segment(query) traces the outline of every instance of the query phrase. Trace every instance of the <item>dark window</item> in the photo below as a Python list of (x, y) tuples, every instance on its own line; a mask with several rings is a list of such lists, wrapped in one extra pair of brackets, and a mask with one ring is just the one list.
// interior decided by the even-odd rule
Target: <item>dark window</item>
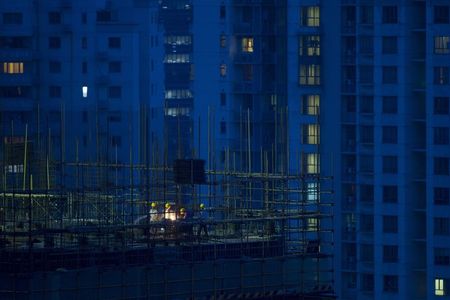
[(22, 86), (4, 86), (0, 87), (0, 97), (11, 98), (20, 98), (27, 97), (31, 96), (31, 89), (30, 87)]
[(88, 120), (88, 112), (86, 111), (82, 111), (82, 120), (83, 122), (87, 122)]
[(383, 173), (390, 174), (396, 174), (397, 172), (397, 156), (392, 156), (388, 155), (390, 156), (383, 156), (382, 159), (382, 165)]
[(114, 123), (120, 123), (122, 121), (121, 114), (120, 112), (112, 112), (109, 117), (109, 122)]
[(108, 40), (108, 47), (110, 48), (114, 48), (116, 49), (121, 48), (121, 38), (119, 37), (109, 37)]
[(57, 61), (49, 61), (49, 73), (60, 73), (61, 71), (61, 62)]
[(220, 133), (222, 134), (226, 134), (227, 128), (226, 123), (225, 121), (221, 121), (220, 124)]
[(397, 216), (383, 216), (383, 233), (397, 233), (398, 231), (398, 220)]
[(61, 86), (49, 86), (49, 97), (52, 98), (60, 98), (62, 94), (62, 90)]
[(3, 13), (3, 24), (8, 25), (19, 25), (23, 23), (23, 17), (22, 13), (14, 12), (10, 12), (12, 13)]
[(48, 15), (48, 20), (49, 24), (60, 24), (61, 22), (61, 14), (58, 12), (49, 12)]
[(82, 13), (81, 18), (82, 25), (83, 24), (87, 24), (87, 13)]
[(433, 130), (433, 140), (435, 145), (448, 145), (449, 143), (449, 128), (447, 127), (434, 127)]
[(373, 232), (374, 228), (374, 224), (373, 215), (361, 214), (360, 217), (360, 229), (362, 232), (366, 232), (368, 233)]
[(440, 66), (438, 67), (434, 67), (434, 84), (437, 85), (445, 85), (449, 84), (449, 69), (448, 67)]
[(383, 248), (383, 262), (386, 263), (394, 263), (398, 262), (398, 246), (394, 245), (384, 245)]
[(373, 36), (361, 36), (359, 39), (359, 48), (360, 54), (369, 54), (369, 55), (374, 53), (374, 49)]
[(109, 73), (120, 73), (121, 71), (121, 62), (119, 61), (112, 61), (108, 63), (108, 67)]
[(242, 22), (248, 23), (252, 22), (253, 17), (253, 13), (252, 8), (251, 6), (245, 6), (243, 7), (242, 8)]
[(220, 8), (220, 19), (222, 19), (222, 20), (226, 18), (226, 7), (223, 5), (221, 5)]
[(394, 24), (398, 22), (398, 17), (397, 6), (383, 6), (382, 11), (382, 22), (385, 24)]
[(437, 235), (450, 235), (449, 226), (450, 219), (446, 217), (436, 217), (438, 218), (434, 218), (434, 234)]
[(382, 69), (382, 83), (387, 84), (393, 84), (397, 83), (397, 67), (393, 66), (383, 66)]
[(398, 276), (392, 275), (386, 275), (384, 276), (383, 277), (383, 291), (388, 292), (398, 292)]
[(395, 96), (383, 96), (382, 99), (382, 112), (385, 114), (396, 114), (397, 112), (397, 97)]
[(435, 157), (434, 160), (434, 174), (437, 175), (449, 175), (449, 158), (445, 157)]
[(437, 24), (448, 24), (449, 22), (449, 6), (434, 6), (434, 23)]
[(108, 89), (108, 97), (111, 98), (121, 98), (122, 96), (122, 88), (119, 86), (110, 86)]
[(61, 48), (61, 39), (58, 37), (49, 37), (49, 48), (53, 49), (57, 49)]
[(434, 100), (434, 114), (442, 115), (446, 115), (449, 114), (449, 98), (447, 97), (435, 97)]
[(360, 23), (363, 24), (373, 24), (373, 6), (364, 6), (364, 5), (360, 7)]
[(111, 11), (107, 10), (98, 10), (96, 14), (96, 18), (97, 22), (111, 22), (112, 18), (112, 16)]
[(87, 43), (88, 45), (87, 37), (82, 37), (81, 43), (82, 49), (87, 49)]
[(439, 205), (448, 205), (450, 202), (450, 189), (446, 187), (434, 187), (433, 191), (434, 197), (434, 204)]
[(382, 187), (383, 195), (383, 202), (388, 203), (396, 203), (398, 199), (398, 191), (397, 186), (390, 185), (386, 185)]
[(343, 99), (344, 104), (345, 112), (351, 113), (355, 113), (356, 111), (356, 97), (352, 96), (345, 96)]
[(111, 145), (114, 147), (119, 147), (121, 146), (121, 142), (122, 142), (121, 136), (112, 136), (111, 139)]
[(373, 262), (374, 260), (374, 248), (373, 244), (361, 244), (360, 247), (360, 260), (364, 262)]
[(359, 69), (360, 73), (360, 83), (363, 84), (372, 84), (373, 82), (373, 74), (374, 76), (373, 66), (362, 65)]
[(374, 141), (374, 133), (373, 126), (369, 126), (365, 125), (360, 127), (360, 142), (363, 143), (368, 144), (372, 144)]
[(226, 93), (222, 92), (220, 94), (220, 102), (221, 106), (226, 106)]
[(374, 275), (372, 274), (361, 274), (361, 289), (364, 291), (373, 291), (374, 287)]
[(32, 39), (31, 37), (15, 36), (1, 36), (0, 34), (0, 48), (8, 48), (12, 49), (25, 48), (32, 48)]
[(397, 127), (395, 126), (383, 126), (382, 129), (382, 143), (387, 144), (396, 144), (397, 142)]
[(450, 265), (450, 249), (448, 248), (434, 248), (434, 264), (437, 265), (443, 265), (447, 266)]
[(82, 62), (82, 72), (83, 74), (87, 74), (88, 72), (88, 66), (87, 62)]
[(383, 36), (382, 39), (382, 53), (385, 54), (396, 54), (398, 50), (397, 47), (397, 37), (395, 36)]
[(249, 64), (245, 64), (243, 67), (243, 80), (246, 81), (252, 81), (253, 79), (253, 65)]
[(374, 189), (373, 185), (363, 184), (364, 185), (360, 185), (360, 201), (363, 202), (373, 202), (374, 200)]
[(372, 155), (360, 155), (359, 158), (359, 171), (365, 173), (373, 173), (374, 171), (374, 160)]

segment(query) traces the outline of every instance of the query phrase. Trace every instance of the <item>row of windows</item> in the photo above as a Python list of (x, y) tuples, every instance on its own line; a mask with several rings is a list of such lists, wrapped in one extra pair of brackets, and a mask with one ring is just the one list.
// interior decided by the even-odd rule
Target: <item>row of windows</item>
[[(122, 87), (120, 86), (110, 86), (107, 88), (107, 92), (108, 98), (113, 98), (115, 99), (122, 98)], [(52, 85), (54, 86), (49, 86), (48, 91), (49, 98), (61, 98), (62, 96), (62, 87), (60, 86)], [(82, 97), (85, 98), (88, 96), (88, 87), (86, 86), (82, 86)]]
[[(62, 69), (62, 65), (60, 61), (49, 61), (48, 65), (49, 73), (56, 74), (61, 73)], [(108, 62), (108, 72), (111, 73), (121, 73), (122, 69), (122, 63), (119, 61), (112, 61)], [(83, 74), (87, 74), (88, 72), (88, 63), (86, 62), (82, 62), (81, 67), (81, 69)]]
[(166, 90), (165, 93), (165, 99), (179, 99), (192, 98), (193, 96), (192, 91), (187, 89), (179, 89), (177, 90)]
[[(450, 205), (450, 188), (446, 187), (433, 187), (433, 199), (435, 205)], [(398, 199), (398, 187), (395, 185), (382, 185), (382, 201), (385, 203), (397, 203)], [(374, 185), (362, 184), (360, 187), (359, 197), (360, 201), (369, 202), (374, 202)], [(354, 202), (354, 191), (347, 196), (350, 201)]]
[(166, 63), (190, 63), (191, 60), (190, 55), (191, 54), (166, 54), (164, 61)]
[[(399, 22), (398, 11), (398, 6), (383, 6), (382, 11), (381, 20), (383, 24), (395, 24)], [(362, 24), (374, 24), (374, 5), (361, 5), (359, 8), (359, 22)], [(433, 20), (435, 24), (449, 24), (449, 6), (434, 6), (434, 16)], [(345, 16), (345, 20), (346, 24), (350, 25), (355, 23), (356, 19), (356, 14), (355, 10), (349, 9), (348, 13)]]
[[(436, 115), (448, 115), (450, 112), (449, 97), (435, 97), (433, 100), (433, 113)], [(382, 114), (396, 114), (398, 110), (398, 100), (396, 96), (382, 96)], [(373, 97), (369, 96), (360, 97), (361, 102), (360, 109), (360, 113), (373, 113)], [(352, 96), (345, 96), (344, 100), (343, 98), (344, 104), (345, 112), (352, 113), (356, 112), (356, 97)]]
[[(383, 155), (382, 158), (382, 174), (398, 174), (398, 157), (394, 155)], [(433, 175), (439, 175), (446, 176), (450, 175), (449, 161), (449, 157), (434, 157), (433, 162)], [(365, 173), (374, 173), (374, 157), (371, 155), (360, 155), (359, 164), (359, 171)], [(349, 165), (348, 169), (353, 171), (349, 173), (354, 173), (354, 169)], [(344, 166), (344, 170), (345, 169), (348, 168)]]
[(8, 74), (20, 74), (24, 73), (24, 63), (22, 62), (4, 62), (3, 65), (3, 73)]
[[(48, 38), (48, 47), (51, 49), (60, 49), (62, 44), (62, 41), (61, 37), (58, 37), (54, 36)], [(108, 40), (108, 48), (113, 49), (120, 49), (121, 47), (121, 38), (119, 37), (109, 37)], [(87, 49), (87, 38), (82, 36), (81, 41), (81, 45), (82, 49)]]

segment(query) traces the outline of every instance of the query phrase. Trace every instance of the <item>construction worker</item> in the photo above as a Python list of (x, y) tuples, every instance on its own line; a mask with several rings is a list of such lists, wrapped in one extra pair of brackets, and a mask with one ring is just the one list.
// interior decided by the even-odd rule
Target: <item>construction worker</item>
[(160, 217), (158, 213), (157, 206), (158, 205), (154, 202), (152, 202), (151, 205), (151, 207), (149, 211), (150, 222), (155, 222), (159, 221)]
[(166, 203), (165, 206), (164, 214), (164, 218), (165, 220), (169, 220), (173, 221), (176, 220), (176, 212), (173, 211), (170, 203)]
[(208, 231), (206, 221), (208, 217), (207, 213), (205, 209), (205, 206), (202, 202), (199, 206), (199, 226), (197, 232), (197, 236), (200, 241), (202, 229), (204, 232), (204, 236), (207, 237), (208, 237)]
[(186, 218), (186, 210), (183, 206), (182, 208), (180, 208), (178, 216), (178, 220), (185, 220)]

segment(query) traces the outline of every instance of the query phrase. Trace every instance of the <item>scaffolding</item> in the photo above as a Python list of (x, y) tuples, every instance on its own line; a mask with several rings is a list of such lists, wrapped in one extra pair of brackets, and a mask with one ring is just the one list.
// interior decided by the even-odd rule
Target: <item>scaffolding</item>
[[(121, 162), (111, 149), (101, 146), (110, 138), (97, 123), (95, 138), (91, 140), (96, 146), (95, 158), (80, 160), (79, 139), (75, 137), (71, 151), (66, 151), (69, 142), (65, 137), (64, 112), (61, 116), (59, 132), (51, 131), (29, 134), (28, 124), (21, 130), (11, 124), (11, 133), (4, 137), (1, 145), (0, 202), (0, 299), (81, 299), (293, 299), (333, 299), (333, 178), (299, 169), (299, 173), (291, 173), (289, 168), (275, 168), (279, 163), (273, 151), (261, 151), (257, 158), (251, 148), (250, 119), (249, 115), (239, 122), (248, 136), (240, 138), (240, 148), (247, 145), (247, 152), (240, 149), (238, 155), (231, 149), (225, 149), (223, 169), (216, 169), (213, 140), (208, 133), (208, 158), (203, 182), (178, 182), (176, 171), (167, 161), (167, 149), (161, 151), (144, 138), (140, 159), (133, 158), (135, 151), (130, 141), (129, 163)], [(194, 169), (186, 171), (194, 177)]]
[[(138, 298), (192, 299), (201, 297), (215, 299), (232, 295), (238, 298), (246, 293), (269, 298), (276, 295), (297, 295), (305, 298), (332, 296), (332, 250), (333, 242), (332, 219), (332, 178), (313, 175), (274, 174), (265, 171), (248, 173), (228, 168), (224, 170), (206, 170), (206, 184), (178, 184), (173, 181), (173, 169), (163, 166), (88, 163), (76, 162), (48, 162), (38, 162), (42, 174), (35, 171), (32, 177), (44, 179), (46, 188), (35, 188), (28, 174), (28, 183), (21, 186), (5, 186), (0, 194), (0, 271), (8, 286), (0, 287), (1, 299), (14, 298), (22, 294), (30, 296), (74, 293), (80, 297), (85, 289), (98, 289), (109, 300), (119, 289), (122, 296), (135, 286), (136, 291), (130, 293)], [(30, 278), (30, 274), (55, 274), (61, 277), (76, 271), (77, 279), (67, 286), (52, 287), (47, 284), (35, 286), (36, 279)], [(123, 274), (125, 268), (131, 270), (137, 267), (146, 267), (145, 280), (129, 281), (130, 275)], [(101, 178), (128, 173), (128, 185), (105, 184)], [(96, 268), (97, 280), (83, 286), (82, 277), (80, 271), (87, 268)], [(121, 273), (112, 279), (100, 278), (98, 270), (120, 267)], [(151, 215), (151, 203), (155, 204), (156, 218)], [(123, 178), (114, 178), (113, 182), (124, 182)], [(116, 282), (112, 287), (107, 284), (108, 280)], [(171, 205), (170, 211), (165, 210), (166, 203)], [(206, 207), (200, 212), (200, 203)], [(144, 177), (152, 180), (137, 180)], [(28, 282), (23, 279), (27, 273)]]

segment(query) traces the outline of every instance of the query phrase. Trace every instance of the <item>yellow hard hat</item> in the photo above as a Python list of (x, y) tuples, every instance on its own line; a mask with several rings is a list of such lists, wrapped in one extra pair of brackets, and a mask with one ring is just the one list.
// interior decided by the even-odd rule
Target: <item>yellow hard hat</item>
[(152, 208), (155, 208), (157, 206), (155, 202), (152, 202), (151, 205)]
[(204, 209), (205, 206), (202, 202), (200, 205), (200, 209)]
[(185, 208), (182, 208), (181, 207), (180, 212), (184, 213), (185, 212)]
[(170, 203), (166, 203), (165, 206), (166, 210), (167, 209), (171, 207)]

